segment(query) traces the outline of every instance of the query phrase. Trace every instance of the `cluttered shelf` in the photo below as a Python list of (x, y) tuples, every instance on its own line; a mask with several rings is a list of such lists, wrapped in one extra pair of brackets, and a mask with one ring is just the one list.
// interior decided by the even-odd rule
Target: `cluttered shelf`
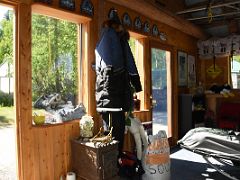
[(239, 90), (233, 90), (230, 92), (232, 92), (231, 96), (227, 96), (227, 97), (222, 94), (215, 94), (217, 93), (213, 94), (205, 94), (206, 102), (207, 109), (213, 111), (215, 115), (216, 113), (217, 115), (217, 111), (219, 107), (222, 102), (239, 102), (240, 104), (240, 94)]
[(235, 130), (239, 129), (240, 119), (240, 113), (239, 115), (240, 109), (240, 95), (239, 90), (231, 90), (231, 94), (227, 95), (219, 94), (206, 94), (206, 100), (208, 111), (212, 111), (217, 127), (222, 128), (231, 129)]
[(35, 126), (46, 126), (59, 125), (61, 124), (74, 122), (79, 120), (82, 116), (86, 114), (85, 106), (81, 103), (76, 104), (74, 99), (71, 100), (70, 98), (67, 99), (62, 97), (62, 95), (58, 93), (53, 93), (49, 95), (43, 95), (36, 100), (33, 104), (32, 113), (32, 125)]

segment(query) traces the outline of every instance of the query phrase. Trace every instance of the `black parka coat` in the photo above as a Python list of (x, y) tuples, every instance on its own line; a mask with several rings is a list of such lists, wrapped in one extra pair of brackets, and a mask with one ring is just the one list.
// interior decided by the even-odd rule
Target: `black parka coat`
[(124, 38), (119, 34), (111, 27), (107, 27), (103, 29), (101, 38), (97, 45), (95, 50), (96, 60), (96, 100), (98, 108), (121, 108), (125, 111), (129, 111), (133, 104), (133, 99), (131, 89), (131, 85), (134, 87), (136, 92), (140, 92), (142, 89), (140, 79), (134, 60), (130, 47), (126, 38)]

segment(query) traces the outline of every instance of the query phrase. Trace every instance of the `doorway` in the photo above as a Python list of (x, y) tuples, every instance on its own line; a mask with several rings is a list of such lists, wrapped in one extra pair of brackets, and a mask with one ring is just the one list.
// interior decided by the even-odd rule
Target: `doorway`
[(0, 4), (0, 148), (0, 179), (8, 179), (13, 180), (17, 179), (17, 164), (16, 141), (16, 119), (14, 103), (14, 42), (14, 16), (15, 16), (13, 8)]
[(157, 134), (159, 130), (165, 130), (166, 133), (168, 137), (171, 137), (172, 131), (171, 125), (172, 113), (172, 108), (171, 106), (172, 102), (171, 71), (171, 52), (167, 50), (156, 47), (152, 47), (151, 50), (151, 84), (152, 96), (151, 94), (152, 102), (152, 114), (153, 130), (153, 134)]

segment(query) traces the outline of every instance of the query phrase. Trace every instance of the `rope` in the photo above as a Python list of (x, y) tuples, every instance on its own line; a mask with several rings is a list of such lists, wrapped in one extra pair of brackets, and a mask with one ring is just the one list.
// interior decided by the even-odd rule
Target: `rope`
[(207, 11), (208, 15), (208, 22), (211, 23), (213, 19), (212, 7), (212, 3), (211, 1), (208, 5)]

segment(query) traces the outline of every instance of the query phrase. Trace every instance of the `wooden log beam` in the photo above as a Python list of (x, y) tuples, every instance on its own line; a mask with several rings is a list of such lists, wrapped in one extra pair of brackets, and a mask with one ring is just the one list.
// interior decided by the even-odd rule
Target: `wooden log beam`
[(172, 13), (165, 11), (161, 10), (149, 3), (143, 0), (130, 0), (132, 1), (121, 0), (115, 1), (117, 0), (107, 0), (107, 1), (126, 7), (138, 12), (141, 12), (141, 14), (147, 17), (170, 26), (179, 30), (187, 34), (197, 38), (200, 39), (204, 39), (207, 37), (205, 33), (199, 28), (193, 24), (187, 21), (182, 18), (177, 16)]
[(16, 29), (17, 35), (16, 43), (17, 49), (16, 62), (17, 68), (15, 73), (16, 75), (15, 79), (16, 81), (15, 94), (16, 92), (16, 110), (18, 135), (18, 140), (19, 162), (18, 164), (20, 172), (19, 173), (19, 180), (33, 179), (35, 173), (31, 170), (34, 163), (33, 150), (33, 145), (34, 141), (33, 137), (31, 133), (32, 129), (32, 113), (31, 82), (32, 78), (31, 69), (31, 8), (29, 4), (20, 3), (16, 9), (17, 25)]

